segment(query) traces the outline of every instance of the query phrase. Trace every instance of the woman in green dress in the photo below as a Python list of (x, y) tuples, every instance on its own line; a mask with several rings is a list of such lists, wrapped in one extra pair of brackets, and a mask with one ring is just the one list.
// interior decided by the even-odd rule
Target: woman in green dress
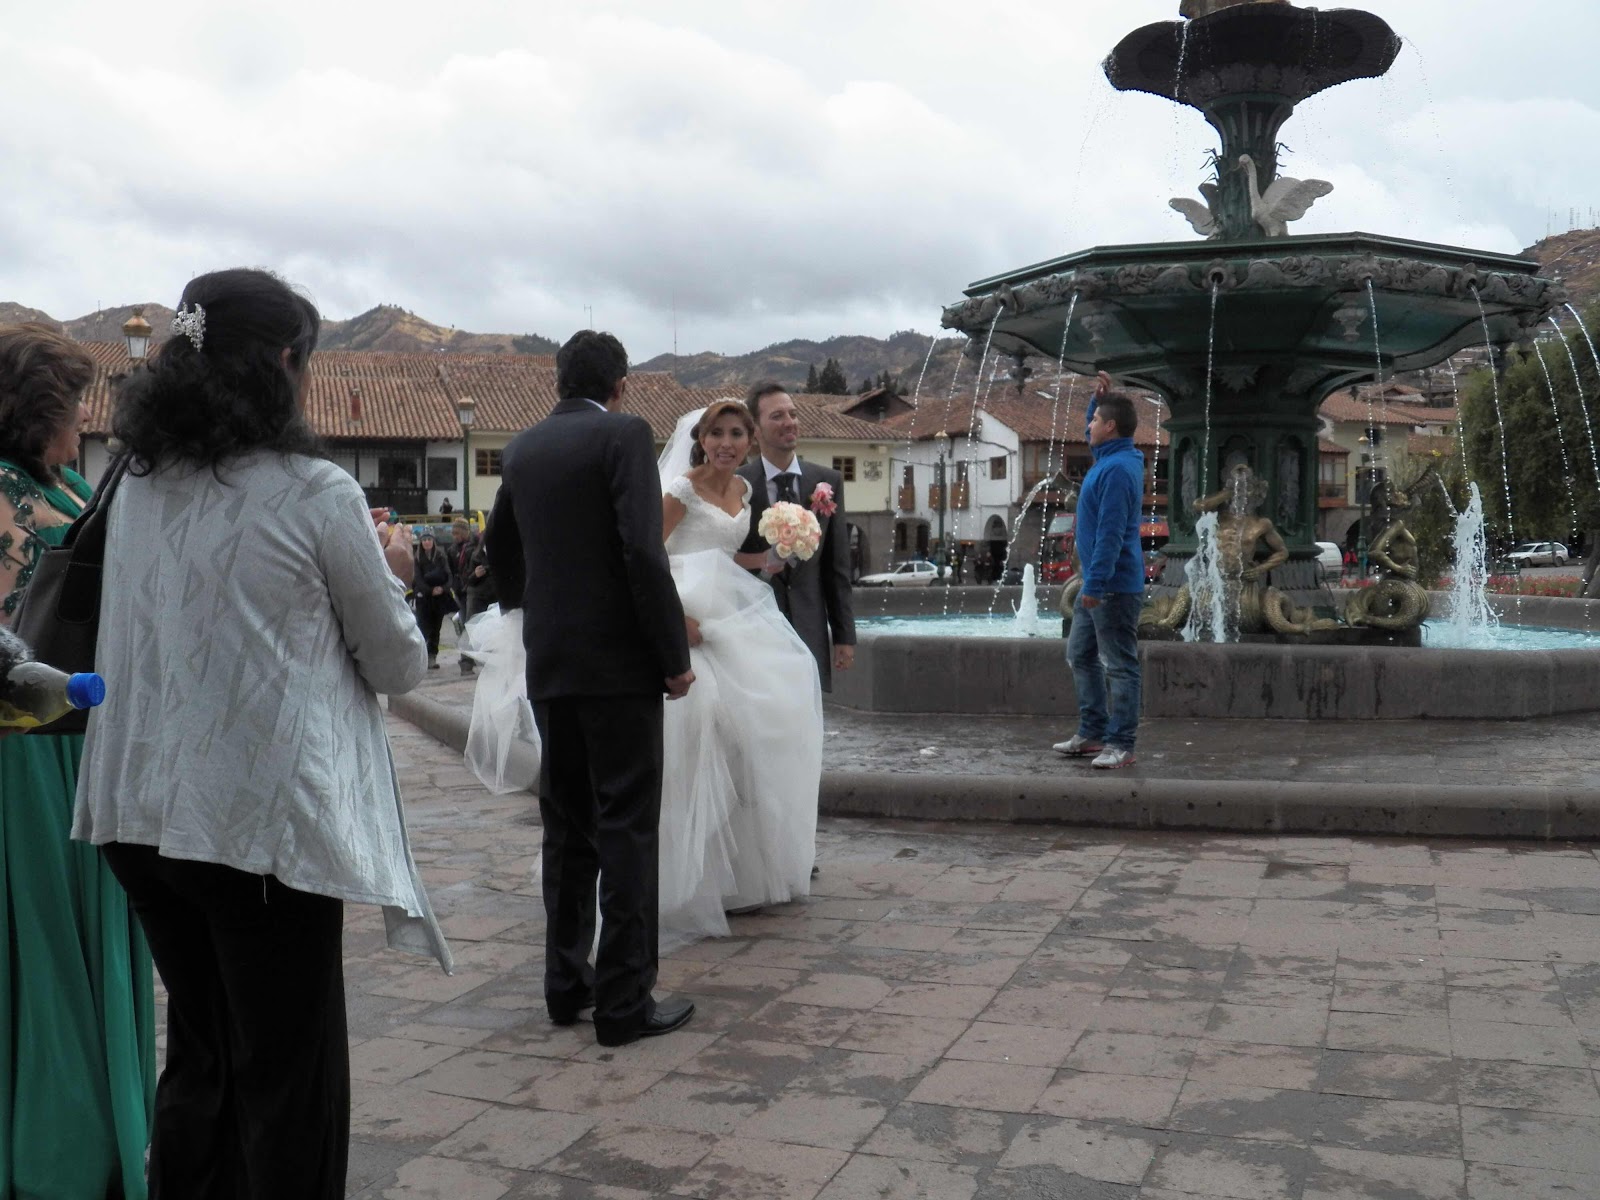
[[(96, 847), (69, 840), (82, 739), (75, 735), (15, 735), (0, 739), (0, 1036), (0, 1200), (145, 1200), (144, 1164), (155, 1093), (152, 963), (125, 896)], [(94, 364), (81, 347), (41, 324), (0, 328), (0, 623), (10, 623), (44, 548), (58, 543), (92, 491), (66, 464), (77, 461), (83, 392), (93, 377)]]

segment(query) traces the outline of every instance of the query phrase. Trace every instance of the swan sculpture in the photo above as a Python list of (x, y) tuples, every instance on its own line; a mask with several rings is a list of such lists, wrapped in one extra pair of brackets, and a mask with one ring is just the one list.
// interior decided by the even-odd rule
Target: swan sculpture
[(1205, 200), (1205, 205), (1188, 197), (1176, 197), (1169, 201), (1170, 207), (1182, 214), (1197, 233), (1208, 238), (1216, 237), (1222, 234), (1218, 216), (1219, 187), (1214, 183), (1207, 182), (1200, 185), (1199, 189)]
[(1300, 180), (1281, 176), (1270, 184), (1264, 194), (1259, 190), (1257, 169), (1251, 156), (1242, 154), (1238, 163), (1247, 172), (1252, 218), (1267, 237), (1285, 236), (1288, 232), (1288, 223), (1302, 218), (1317, 199), (1331, 193), (1334, 185), (1322, 180)]

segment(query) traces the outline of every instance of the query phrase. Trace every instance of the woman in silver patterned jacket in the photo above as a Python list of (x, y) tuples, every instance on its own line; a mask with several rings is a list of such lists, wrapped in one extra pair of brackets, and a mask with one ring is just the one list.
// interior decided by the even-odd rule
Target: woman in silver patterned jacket
[(169, 998), (167, 1058), (159, 1086), (149, 1168), (154, 1200), (343, 1197), (347, 1159), (350, 1093), (341, 945), (344, 902), (384, 905), (392, 941), (450, 960), (411, 857), (378, 694), (409, 691), (427, 670), (423, 640), (384, 557), (362, 490), (353, 478), (322, 458), (302, 410), (320, 320), (313, 305), (266, 271), (232, 270), (203, 275), (186, 286), (171, 338), (119, 393), (112, 426), (132, 460), (111, 506), (97, 668), (116, 684), (88, 728), (73, 836), (101, 845), (143, 925)]

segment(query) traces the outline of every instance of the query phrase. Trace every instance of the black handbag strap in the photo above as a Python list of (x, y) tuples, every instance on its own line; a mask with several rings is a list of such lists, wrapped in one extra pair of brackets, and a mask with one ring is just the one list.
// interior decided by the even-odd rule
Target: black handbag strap
[(132, 455), (125, 452), (116, 457), (87, 504), (66, 532), (60, 545), (70, 550), (73, 561), (99, 566), (103, 564), (106, 538), (106, 518), (111, 500), (117, 487), (128, 469)]

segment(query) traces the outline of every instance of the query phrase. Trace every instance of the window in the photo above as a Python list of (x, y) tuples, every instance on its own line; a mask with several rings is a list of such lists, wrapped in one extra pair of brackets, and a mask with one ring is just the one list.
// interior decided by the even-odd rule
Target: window
[(910, 487), (914, 487), (915, 483), (914, 478), (914, 465), (906, 465), (903, 469), (903, 486)]
[(992, 457), (989, 462), (989, 473), (991, 480), (1003, 480), (1007, 478), (1008, 457), (1004, 455)]
[(832, 461), (833, 468), (840, 473), (844, 482), (850, 482), (855, 480), (856, 461), (855, 457), (834, 457)]
[(499, 476), (501, 472), (501, 459), (502, 451), (498, 449), (476, 449), (475, 454), (475, 476)]
[(968, 477), (968, 470), (969, 464), (965, 461), (957, 461), (955, 465), (956, 469), (956, 483), (965, 483)]

